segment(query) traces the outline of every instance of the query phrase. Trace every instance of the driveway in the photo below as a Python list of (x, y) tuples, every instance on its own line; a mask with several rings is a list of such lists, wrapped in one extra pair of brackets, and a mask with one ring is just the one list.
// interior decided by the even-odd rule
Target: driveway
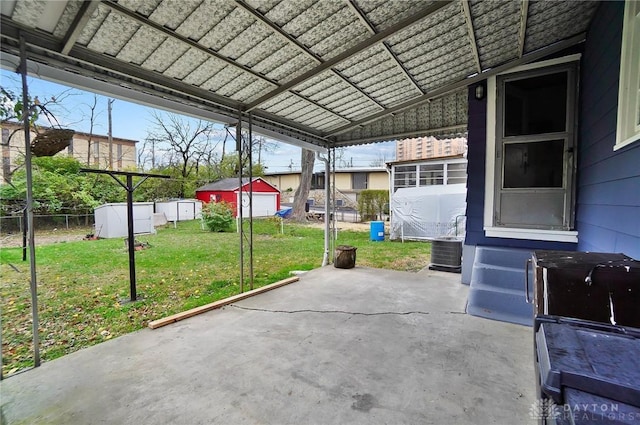
[(346, 271), (328, 266), (303, 275), (300, 281), (264, 294), (155, 330), (145, 329), (68, 355), (1, 382), (3, 418), (10, 424), (422, 424), (507, 424), (534, 423), (528, 414), (535, 397), (531, 328), (465, 315), (467, 287), (459, 283), (459, 274), (430, 271), (408, 273), (357, 267)]

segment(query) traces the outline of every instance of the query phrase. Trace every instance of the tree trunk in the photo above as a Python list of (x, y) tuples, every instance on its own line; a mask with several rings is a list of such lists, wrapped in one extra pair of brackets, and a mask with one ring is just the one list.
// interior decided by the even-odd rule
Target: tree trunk
[(306, 216), (305, 205), (307, 201), (311, 185), (315, 158), (315, 152), (307, 149), (302, 149), (301, 154), (301, 172), (300, 183), (294, 195), (294, 201), (292, 214), (292, 218), (297, 221), (302, 221), (306, 220)]

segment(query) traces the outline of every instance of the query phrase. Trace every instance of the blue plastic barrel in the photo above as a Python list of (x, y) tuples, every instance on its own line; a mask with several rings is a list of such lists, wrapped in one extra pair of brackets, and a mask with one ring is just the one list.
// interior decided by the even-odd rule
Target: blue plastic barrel
[(370, 224), (370, 237), (371, 241), (384, 241), (384, 222), (382, 221), (372, 221)]

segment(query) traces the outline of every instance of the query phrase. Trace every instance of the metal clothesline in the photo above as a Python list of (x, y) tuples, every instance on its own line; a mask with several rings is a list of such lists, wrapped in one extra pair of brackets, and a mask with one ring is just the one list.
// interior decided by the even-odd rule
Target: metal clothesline
[[(156, 174), (103, 170), (81, 168), (80, 172), (100, 174), (106, 174), (110, 176), (127, 191), (127, 209), (128, 231), (128, 247), (129, 265), (130, 287), (130, 301), (134, 303), (137, 299), (136, 283), (135, 260), (135, 246), (134, 231), (133, 208), (133, 192), (150, 177), (167, 179), (170, 176)], [(137, 183), (133, 185), (133, 178), (134, 176), (143, 178)], [(126, 183), (124, 183), (115, 176), (126, 176)]]

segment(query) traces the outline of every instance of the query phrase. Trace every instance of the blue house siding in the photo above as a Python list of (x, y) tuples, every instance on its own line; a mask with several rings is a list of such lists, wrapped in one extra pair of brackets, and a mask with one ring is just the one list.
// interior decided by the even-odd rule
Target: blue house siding
[(486, 122), (487, 106), (486, 99), (477, 100), (474, 95), (476, 86), (471, 86), (468, 92), (468, 116), (467, 155), (468, 159), (467, 170), (468, 175), (467, 184), (466, 236), (465, 245), (479, 245), (484, 238), (483, 224), (485, 185), (486, 128)]
[(578, 178), (576, 224), (579, 235), (578, 251), (621, 252), (640, 259), (640, 164), (640, 142), (617, 151), (612, 151), (615, 144), (622, 23), (624, 8), (623, 2), (602, 2), (595, 16), (588, 33), (581, 68), (581, 84), (580, 121), (578, 151)]

